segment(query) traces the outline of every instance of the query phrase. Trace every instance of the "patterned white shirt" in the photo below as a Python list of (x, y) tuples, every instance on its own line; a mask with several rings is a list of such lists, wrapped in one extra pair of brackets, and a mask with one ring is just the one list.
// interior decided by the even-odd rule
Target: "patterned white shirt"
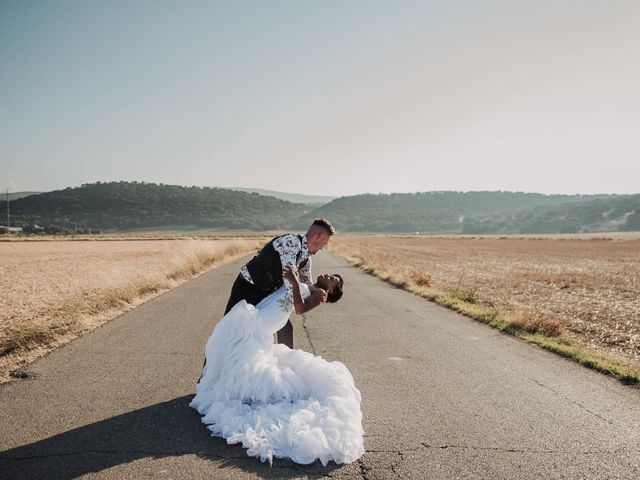
[[(300, 281), (310, 286), (313, 285), (311, 269), (311, 254), (308, 249), (306, 235), (302, 235), (302, 242), (297, 235), (291, 234), (287, 234), (277, 238), (273, 242), (274, 249), (278, 252), (281, 262), (283, 268), (288, 265), (299, 274)], [(240, 273), (244, 279), (253, 284), (254, 283), (245, 264)], [(290, 291), (292, 296), (291, 288), (287, 280), (284, 281)], [(307, 260), (303, 267), (298, 268), (298, 264), (303, 262)]]

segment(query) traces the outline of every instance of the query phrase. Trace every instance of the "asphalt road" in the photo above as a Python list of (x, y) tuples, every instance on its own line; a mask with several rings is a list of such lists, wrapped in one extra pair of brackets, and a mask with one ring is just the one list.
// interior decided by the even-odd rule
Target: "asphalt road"
[(34, 363), (27, 370), (29, 378), (0, 386), (0, 479), (143, 478), (245, 479), (250, 478), (406, 478), (551, 479), (640, 478), (640, 391), (524, 343), (391, 286), (346, 265), (325, 253), (314, 259), (314, 272), (339, 272), (346, 280), (344, 300), (294, 319), (296, 346), (348, 365), (362, 394), (366, 453), (358, 462), (345, 466), (299, 465), (276, 459), (272, 468), (246, 456), (242, 447), (227, 445), (223, 439), (210, 437), (196, 412), (187, 408), (201, 367), (203, 346), (224, 307), (232, 283), (241, 265), (241, 260), (213, 270), (142, 305)]

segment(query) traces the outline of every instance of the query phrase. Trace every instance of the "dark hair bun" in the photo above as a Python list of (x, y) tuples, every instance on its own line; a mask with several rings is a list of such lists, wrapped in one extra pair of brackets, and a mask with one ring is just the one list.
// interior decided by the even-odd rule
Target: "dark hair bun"
[(339, 285), (334, 288), (333, 291), (327, 294), (327, 302), (332, 303), (336, 302), (342, 298), (343, 294), (344, 281), (342, 277), (338, 274), (332, 274), (339, 279)]

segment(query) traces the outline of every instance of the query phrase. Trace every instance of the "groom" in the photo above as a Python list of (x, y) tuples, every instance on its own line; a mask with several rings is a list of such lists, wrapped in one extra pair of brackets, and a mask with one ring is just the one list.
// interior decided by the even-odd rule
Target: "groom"
[[(284, 284), (283, 275), (283, 268), (288, 265), (299, 274), (300, 281), (312, 285), (313, 281), (311, 271), (311, 256), (325, 247), (335, 230), (328, 220), (321, 218), (314, 220), (305, 235), (286, 234), (276, 237), (267, 243), (241, 270), (233, 285), (230, 297), (225, 310), (226, 315), (238, 302), (244, 299), (250, 304), (255, 305)], [(277, 332), (278, 343), (282, 343), (293, 349), (293, 327), (289, 320), (284, 327)]]

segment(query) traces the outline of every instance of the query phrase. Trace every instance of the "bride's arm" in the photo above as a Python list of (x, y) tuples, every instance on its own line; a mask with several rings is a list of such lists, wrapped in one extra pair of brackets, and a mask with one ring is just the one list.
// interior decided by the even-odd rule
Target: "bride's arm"
[(300, 315), (305, 313), (311, 310), (320, 304), (326, 302), (326, 292), (321, 289), (315, 289), (309, 297), (305, 300), (302, 299), (299, 283), (296, 274), (288, 267), (284, 267), (283, 277), (288, 280), (291, 285), (295, 312)]

